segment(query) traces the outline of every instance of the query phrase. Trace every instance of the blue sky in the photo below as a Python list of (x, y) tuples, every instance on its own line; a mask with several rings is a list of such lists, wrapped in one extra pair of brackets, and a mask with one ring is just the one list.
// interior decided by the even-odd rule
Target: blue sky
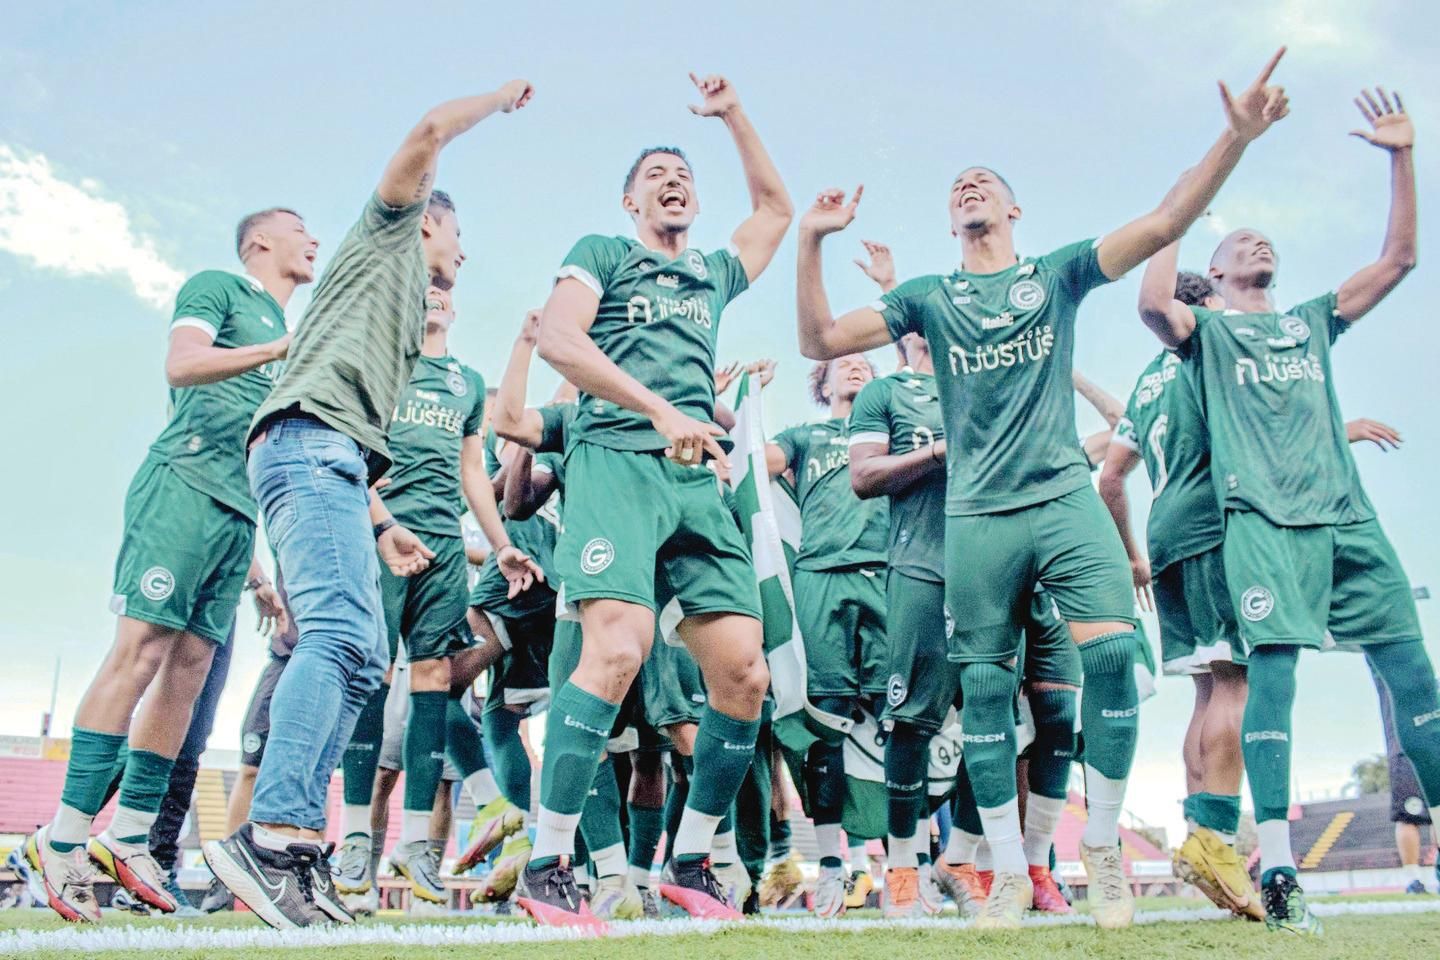
[[(823, 187), (867, 185), (858, 223), (827, 245), (829, 290), (836, 309), (869, 301), (874, 290), (850, 263), (863, 236), (892, 244), (903, 276), (949, 268), (959, 256), (944, 213), (948, 183), (962, 167), (982, 162), (1006, 173), (1026, 213), (1017, 240), (1032, 255), (1106, 231), (1150, 208), (1211, 143), (1223, 123), (1214, 81), (1243, 87), (1282, 41), (1291, 49), (1276, 75), (1292, 96), (1292, 115), (1256, 145), (1182, 250), (1182, 264), (1203, 265), (1220, 232), (1244, 224), (1266, 230), (1282, 253), (1278, 299), (1294, 303), (1336, 286), (1379, 251), (1388, 194), (1386, 155), (1345, 134), (1362, 121), (1349, 100), (1366, 83), (1401, 89), (1416, 120), (1421, 211), (1440, 209), (1432, 140), (1440, 129), (1434, 49), (1420, 40), (1440, 27), (1430, 5), (1332, 0), (1202, 4), (1115, 0), (1098, 18), (1092, 5), (829, 4), (823, 14), (747, 0), (719, 8), (535, 3), (516, 10), (448, 4), (310, 6), (261, 2), (206, 10), (176, 3), (32, 5), (9, 10), (0, 44), (0, 318), (10, 346), (0, 356), (0, 399), (11, 412), (8, 468), (0, 473), (5, 535), (0, 541), (0, 651), (10, 664), (0, 733), (37, 733), (57, 657), (62, 668), (56, 731), (66, 731), (80, 694), (114, 633), (107, 605), (126, 484), (164, 420), (163, 354), (170, 296), (187, 273), (235, 264), (232, 226), (245, 211), (281, 203), (301, 210), (327, 258), (358, 212), (390, 152), (428, 105), (524, 76), (536, 84), (536, 100), (519, 115), (495, 117), (445, 152), (438, 181), (458, 202), (468, 255), (457, 289), (453, 352), (496, 381), (524, 309), (543, 300), (553, 267), (582, 233), (628, 233), (619, 183), (639, 146), (678, 142), (690, 152), (703, 205), (695, 245), (719, 247), (748, 210), (742, 177), (723, 125), (690, 116), (688, 70), (730, 76), (801, 208)], [(1368, 488), (1414, 582), (1440, 589), (1440, 519), (1431, 505), (1440, 462), (1434, 267), (1427, 263), (1342, 342), (1335, 354), (1338, 390), (1347, 415), (1385, 419), (1406, 435), (1402, 452), (1356, 451)], [(1354, 759), (1381, 749), (1373, 690), (1357, 658), (1308, 656), (1301, 669), (1295, 778), (1302, 792), (1338, 789)], [(793, 232), (767, 274), (724, 315), (722, 358), (779, 357), (781, 376), (767, 398), (774, 429), (811, 416), (793, 334)], [(1158, 347), (1136, 318), (1134, 276), (1091, 295), (1081, 312), (1076, 365), (1121, 397)], [(1168, 680), (1144, 710), (1132, 810), (1175, 829), (1183, 784), (1178, 750), (1191, 699), (1188, 680)], [(265, 656), (244, 608), (233, 676), (212, 744), (233, 748), (249, 690)], [(1435, 658), (1440, 614), (1434, 600), (1420, 607)], [(556, 379), (545, 369), (535, 375), (533, 399), (546, 397)], [(293, 324), (307, 299), (303, 289), (287, 311)], [(1093, 430), (1099, 418), (1082, 408), (1079, 429)], [(1132, 500), (1149, 500), (1143, 477), (1135, 479)]]

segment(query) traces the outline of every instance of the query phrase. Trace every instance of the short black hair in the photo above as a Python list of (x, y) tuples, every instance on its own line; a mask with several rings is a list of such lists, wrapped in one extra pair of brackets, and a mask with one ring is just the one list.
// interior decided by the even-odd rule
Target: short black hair
[(250, 214), (242, 218), (239, 222), (236, 229), (235, 242), (237, 256), (244, 262), (246, 243), (250, 234), (263, 222), (276, 214), (290, 214), (303, 221), (303, 217), (293, 209), (282, 207), (271, 207)]
[[(817, 406), (824, 408), (829, 406), (830, 401), (825, 392), (828, 382), (828, 375), (831, 365), (837, 357), (830, 360), (820, 361), (813, 366), (807, 377), (807, 385), (811, 398)], [(866, 361), (872, 375), (872, 379), (878, 379), (879, 373), (873, 362), (866, 357)]]
[(1201, 306), (1206, 298), (1215, 295), (1214, 285), (1208, 277), (1191, 271), (1180, 271), (1177, 275), (1175, 293), (1175, 299), (1188, 306)]
[(674, 146), (655, 146), (644, 149), (635, 160), (626, 176), (624, 188), (624, 192), (628, 194), (633, 189), (636, 178), (645, 160), (649, 157), (656, 154), (671, 154), (679, 157), (694, 174), (688, 158), (682, 149)]
[(447, 211), (453, 215), (456, 209), (453, 201), (449, 194), (443, 190), (435, 189), (430, 193), (426, 211), (437, 221), (441, 220)]

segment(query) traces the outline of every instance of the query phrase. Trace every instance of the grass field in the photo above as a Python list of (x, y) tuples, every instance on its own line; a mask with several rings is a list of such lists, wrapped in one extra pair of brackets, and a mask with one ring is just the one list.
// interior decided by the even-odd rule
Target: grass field
[[(582, 942), (536, 942), (533, 937), (546, 935), (521, 922), (489, 919), (381, 917), (342, 931), (308, 931), (282, 935), (267, 931), (252, 916), (232, 914), (185, 922), (108, 915), (103, 929), (70, 927), (44, 910), (0, 912), (0, 956), (47, 960), (87, 956), (246, 960), (401, 960), (515, 957), (538, 960), (633, 960), (637, 957), (701, 957), (720, 959), (870, 957), (880, 960), (929, 960), (974, 955), (1015, 960), (1090, 958), (1229, 960), (1234, 957), (1307, 960), (1311, 958), (1423, 956), (1440, 948), (1440, 912), (1327, 915), (1323, 940), (1267, 934), (1261, 925), (1212, 918), (1203, 901), (1166, 899), (1142, 902), (1140, 915), (1167, 919), (1112, 933), (1081, 925), (1032, 927), (1018, 933), (980, 934), (959, 928), (953, 917), (909, 925), (881, 923), (872, 913), (847, 917), (816, 931), (816, 922), (802, 917), (771, 917), (756, 923), (703, 926), (675, 921), (620, 926), (611, 940)], [(1327, 909), (1393, 910), (1433, 905), (1412, 900), (1321, 901)]]

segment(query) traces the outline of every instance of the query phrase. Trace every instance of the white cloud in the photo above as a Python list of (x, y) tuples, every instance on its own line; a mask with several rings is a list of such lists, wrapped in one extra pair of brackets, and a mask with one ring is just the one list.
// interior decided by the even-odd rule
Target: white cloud
[(100, 184), (88, 178), (73, 184), (57, 177), (43, 154), (23, 155), (0, 143), (0, 248), (45, 269), (57, 270), (71, 276), (119, 276), (129, 283), (137, 297), (158, 308), (168, 308), (185, 275), (162, 258), (151, 239), (135, 231), (125, 206), (101, 196)]

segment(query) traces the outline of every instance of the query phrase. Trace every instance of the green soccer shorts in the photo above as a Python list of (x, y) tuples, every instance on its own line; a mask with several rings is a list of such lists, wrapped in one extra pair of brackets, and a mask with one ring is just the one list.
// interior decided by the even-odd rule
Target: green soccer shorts
[(468, 600), (467, 561), (461, 536), (448, 537), (431, 534), (420, 537), (436, 555), (424, 571), (409, 577), (396, 577), (384, 562), (380, 562), (380, 586), (391, 659), (393, 663), (401, 638), (405, 642), (408, 661), (415, 662), (448, 657), (472, 646), (475, 642), (466, 619)]
[(220, 646), (228, 641), (253, 554), (255, 523), (183, 482), (167, 465), (147, 457), (136, 474), (125, 497), (123, 537), (116, 564), (110, 609), (116, 614), (170, 629), (185, 630)]
[(668, 645), (657, 633), (650, 655), (642, 666), (639, 679), (643, 703), (643, 720), (659, 732), (680, 724), (698, 724), (707, 699), (706, 690), (697, 664), (687, 648)]
[(796, 616), (807, 660), (807, 696), (850, 697), (886, 694), (889, 671), (886, 636), (886, 572), (884, 567), (864, 567), (824, 571), (795, 570), (793, 581)]
[(1245, 664), (1246, 658), (1226, 578), (1222, 546), (1217, 546), (1199, 554), (1176, 561), (1156, 573), (1153, 579), (1153, 592), (1160, 631), (1162, 670), (1167, 675), (1209, 674), (1214, 662)]
[(486, 614), (506, 652), (490, 670), (491, 677), (490, 690), (483, 709), (484, 715), (505, 708), (523, 708), (523, 713), (528, 716), (548, 701), (551, 687), (548, 672), (556, 631), (555, 609), (554, 605), (518, 619)]
[(942, 729), (949, 709), (960, 704), (960, 665), (949, 662), (945, 631), (944, 584), (908, 576), (892, 569), (888, 574), (886, 591), (888, 666), (885, 707), (881, 717), (882, 723), (904, 724), (930, 734), (938, 733)]
[(587, 599), (618, 599), (658, 610), (657, 595), (676, 597), (686, 617), (710, 613), (736, 613), (760, 619), (759, 593), (749, 550), (721, 496), (716, 476), (705, 468), (680, 466), (655, 453), (621, 451), (583, 442), (572, 446), (565, 463), (567, 481), (563, 522), (554, 557), (566, 604), (575, 604)]
[(949, 657), (955, 662), (1006, 662), (1017, 658), (1036, 583), (1046, 588), (1065, 621), (1135, 623), (1132, 576), (1115, 524), (1092, 487), (1086, 486), (1043, 503), (1007, 512), (946, 517), (946, 607), (954, 621)]
[(1256, 511), (1227, 511), (1223, 555), (1230, 598), (1237, 614), (1240, 638), (1247, 651), (1267, 643), (1322, 648), (1327, 629), (1338, 647), (1354, 647), (1411, 640), (1422, 636), (1410, 583), (1393, 548), (1376, 519), (1341, 525), (1286, 527), (1275, 525)]
[(1035, 589), (1032, 593), (1022, 633), (1021, 685), (1036, 683), (1055, 683), (1080, 687), (1083, 680), (1083, 668), (1079, 650), (1061, 613), (1056, 602), (1047, 590)]

